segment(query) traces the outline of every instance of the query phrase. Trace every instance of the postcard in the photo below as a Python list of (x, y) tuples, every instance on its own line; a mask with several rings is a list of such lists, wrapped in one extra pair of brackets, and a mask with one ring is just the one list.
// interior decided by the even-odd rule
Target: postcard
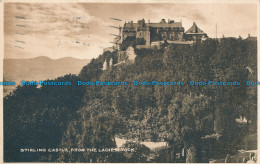
[(259, 124), (257, 108), (258, 92), (257, 88), (260, 84), (257, 65), (259, 49), (259, 0), (219, 1), (156, 1), (152, 0), (136, 1), (36, 1), (22, 1), (4, 0), (0, 2), (1, 12), (1, 73), (2, 77), (0, 84), (2, 90), (1, 107), (1, 161), (5, 163), (36, 163), (186, 163), (259, 163), (258, 150), (258, 132)]

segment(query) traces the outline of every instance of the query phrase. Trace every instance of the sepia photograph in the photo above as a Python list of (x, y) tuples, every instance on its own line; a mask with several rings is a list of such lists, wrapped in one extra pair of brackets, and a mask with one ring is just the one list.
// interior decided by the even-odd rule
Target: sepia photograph
[(44, 1), (40, 0), (26, 1), (0, 0), (2, 25), (2, 78), (0, 85), (2, 92), (2, 107), (1, 155), (3, 163), (156, 163), (258, 163), (258, 104), (257, 89), (260, 84), (257, 65), (259, 49), (259, 0), (208, 1), (176, 1), (157, 1), (153, 0), (133, 1), (65, 1)]

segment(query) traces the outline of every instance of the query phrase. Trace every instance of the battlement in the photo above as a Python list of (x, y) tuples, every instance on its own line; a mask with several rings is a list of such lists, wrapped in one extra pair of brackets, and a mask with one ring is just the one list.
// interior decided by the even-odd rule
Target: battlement
[(168, 28), (175, 28), (177, 27), (182, 28), (182, 22), (176, 22), (173, 20), (168, 20), (168, 24), (163, 18), (160, 22), (156, 23), (150, 23), (150, 21), (149, 19), (147, 24), (143, 18), (141, 21), (140, 19), (137, 23), (133, 23), (133, 21), (128, 21), (130, 22), (125, 23), (123, 27), (126, 28), (130, 28), (147, 27), (163, 28), (167, 27)]

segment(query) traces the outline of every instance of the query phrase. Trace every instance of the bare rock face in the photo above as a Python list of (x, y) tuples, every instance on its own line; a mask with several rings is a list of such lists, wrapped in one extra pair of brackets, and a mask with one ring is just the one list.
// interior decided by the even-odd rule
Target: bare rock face
[(135, 59), (137, 55), (135, 54), (134, 49), (133, 47), (128, 47), (126, 51), (126, 53), (128, 57), (129, 62), (135, 62)]
[(103, 71), (107, 70), (107, 61), (104, 61), (103, 65), (102, 70), (105, 70)]
[(118, 58), (118, 59), (117, 63), (120, 64), (126, 63), (127, 64), (131, 64), (135, 62), (135, 59), (137, 55), (135, 54), (134, 49), (134, 48), (130, 46), (131, 47), (128, 47), (126, 51), (119, 51), (117, 52)]

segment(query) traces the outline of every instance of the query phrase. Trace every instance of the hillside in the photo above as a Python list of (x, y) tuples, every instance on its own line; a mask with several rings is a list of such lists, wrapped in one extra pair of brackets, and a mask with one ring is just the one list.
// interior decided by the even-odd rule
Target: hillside
[[(72, 86), (44, 86), (40, 88), (33, 86), (18, 87), (13, 94), (4, 98), (5, 161), (12, 162), (16, 161), (31, 162), (35, 161), (48, 162), (111, 162), (115, 163), (132, 162), (171, 162), (208, 163), (210, 159), (223, 159), (228, 154), (234, 155), (238, 152), (238, 148), (245, 149), (246, 145), (240, 144), (250, 131), (254, 132), (257, 127), (257, 95), (255, 86), (245, 86), (245, 80), (256, 81), (257, 55), (257, 43), (239, 38), (223, 38), (221, 39), (210, 39), (190, 45), (165, 44), (162, 49), (134, 49), (136, 56), (134, 63), (112, 66), (107, 71), (102, 70), (103, 63), (109, 58), (118, 58), (119, 52), (105, 52), (97, 58), (90, 61), (88, 65), (84, 66), (78, 75), (68, 75), (56, 78), (55, 81), (72, 81)], [(133, 148), (135, 152), (100, 152), (90, 151), (74, 153), (70, 148), (93, 148), (97, 149), (116, 148), (115, 136), (128, 140), (121, 147), (126, 148)], [(77, 80), (86, 81), (104, 81), (117, 82), (126, 81), (132, 84), (121, 86), (87, 86), (77, 85)], [(61, 151), (55, 154), (51, 153), (22, 153), (16, 151), (24, 147), (37, 148), (68, 148), (68, 151)], [(132, 85), (133, 81), (182, 81), (186, 84), (182, 86), (155, 85), (145, 86)], [(239, 81), (242, 85), (234, 86), (209, 85), (201, 86), (192, 86), (188, 84), (190, 80), (197, 81), (221, 81), (225, 82)], [(167, 146), (160, 150), (153, 151), (141, 143), (148, 142), (162, 142), (166, 142)], [(250, 121), (242, 126), (235, 120), (241, 116)], [(252, 135), (248, 144), (252, 145), (257, 135)], [(250, 73), (246, 68), (248, 67), (253, 68)]]

